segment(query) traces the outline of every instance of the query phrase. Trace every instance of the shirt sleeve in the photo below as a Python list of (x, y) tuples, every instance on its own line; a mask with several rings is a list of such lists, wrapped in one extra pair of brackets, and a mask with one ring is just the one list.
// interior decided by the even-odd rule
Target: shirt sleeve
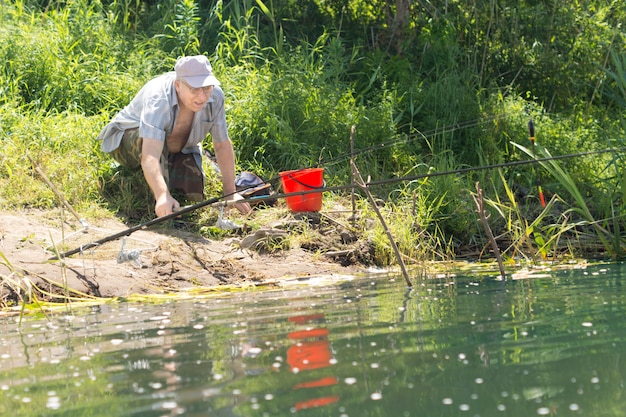
[(145, 99), (142, 107), (139, 125), (139, 136), (143, 138), (150, 138), (162, 141), (164, 141), (166, 137), (166, 126), (171, 125), (171, 104), (163, 97), (158, 97), (152, 96)]

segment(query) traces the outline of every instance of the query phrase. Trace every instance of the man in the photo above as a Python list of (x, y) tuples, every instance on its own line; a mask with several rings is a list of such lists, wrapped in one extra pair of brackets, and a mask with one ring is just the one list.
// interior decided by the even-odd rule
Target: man
[[(118, 113), (100, 133), (97, 139), (102, 141), (101, 150), (108, 153), (119, 163), (131, 168), (141, 167), (145, 178), (155, 197), (155, 214), (160, 217), (173, 213), (181, 204), (171, 195), (171, 191), (180, 190), (192, 201), (203, 201), (204, 173), (202, 167), (202, 142), (210, 132), (222, 178), (224, 195), (227, 200), (238, 200), (243, 198), (235, 191), (235, 160), (233, 146), (228, 135), (224, 107), (224, 94), (205, 55), (182, 57), (177, 61), (173, 72), (168, 72), (148, 82), (125, 108)], [(245, 214), (252, 210), (247, 202), (235, 203), (239, 211)]]

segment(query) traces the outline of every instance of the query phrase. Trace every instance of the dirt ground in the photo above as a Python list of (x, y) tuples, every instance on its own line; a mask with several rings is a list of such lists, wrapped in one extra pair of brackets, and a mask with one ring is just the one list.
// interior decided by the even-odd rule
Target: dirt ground
[(337, 224), (316, 219), (318, 236), (310, 239), (306, 245), (286, 248), (279, 242), (291, 233), (298, 233), (297, 225), (312, 219), (296, 219), (218, 240), (209, 239), (173, 227), (138, 230), (130, 235), (75, 254), (60, 261), (54, 259), (56, 253), (62, 253), (126, 230), (131, 227), (114, 219), (81, 224), (70, 216), (62, 220), (59, 209), (52, 211), (31, 210), (16, 212), (0, 212), (0, 304), (6, 304), (9, 297), (15, 297), (16, 284), (28, 278), (38, 287), (55, 294), (64, 293), (58, 284), (66, 281), (68, 287), (78, 292), (99, 297), (125, 297), (133, 295), (157, 294), (220, 286), (270, 285), (284, 279), (304, 277), (357, 275), (367, 270), (369, 248)]

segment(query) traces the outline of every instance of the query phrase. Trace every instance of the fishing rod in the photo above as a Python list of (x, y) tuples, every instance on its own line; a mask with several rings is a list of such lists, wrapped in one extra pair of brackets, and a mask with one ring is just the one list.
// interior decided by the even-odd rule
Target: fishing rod
[[(129, 228), (119, 232), (81, 246), (77, 248), (58, 254), (50, 258), (50, 260), (58, 260), (95, 247), (122, 237), (128, 236), (137, 231), (146, 229), (150, 227), (164, 222), (194, 211), (198, 209), (218, 203), (223, 200), (236, 194), (242, 193), (248, 190), (252, 190), (257, 189), (264, 184), (271, 184), (282, 177), (279, 175), (267, 180), (263, 180), (263, 184), (252, 184), (241, 188), (231, 193), (218, 197), (214, 197), (192, 205), (182, 207), (174, 212), (164, 216), (155, 218), (151, 220)], [(260, 196), (253, 198), (232, 200), (231, 204), (251, 202), (259, 202), (262, 200), (266, 200), (285, 197), (296, 196), (306, 194), (305, 192), (296, 192), (294, 193), (284, 194), (279, 197), (274, 195), (261, 199)], [(291, 171), (293, 172), (302, 171), (309, 168), (301, 168), (303, 169)], [(337, 190), (342, 189), (342, 187), (338, 187)], [(321, 192), (316, 190), (312, 192)]]
[[(599, 150), (553, 156), (526, 160), (514, 161), (506, 163), (464, 168), (446, 171), (428, 173), (381, 180), (370, 181), (363, 184), (367, 187), (399, 182), (408, 182), (426, 178), (460, 174), (475, 171), (494, 169), (517, 166), (578, 157), (583, 156), (612, 152), (619, 152), (626, 151), (626, 146), (620, 148)], [(304, 195), (326, 192), (340, 191), (355, 188), (355, 184), (346, 184), (342, 185), (318, 187), (307, 190), (302, 190), (294, 192), (255, 196), (238, 200), (232, 200), (212, 203), (213, 206), (229, 206), (238, 203), (252, 203)], [(269, 180), (265, 183), (268, 183), (273, 180)], [(190, 208), (194, 206), (186, 206)]]
[[(264, 184), (269, 185), (282, 177), (279, 175), (267, 180), (263, 180), (262, 184), (253, 184), (245, 186), (231, 193), (218, 197), (214, 197), (195, 204), (182, 207), (167, 215), (155, 218), (151, 220), (132, 227), (81, 246), (77, 248), (58, 254), (50, 258), (50, 260), (58, 260), (95, 247), (122, 237), (128, 236), (137, 231), (146, 229), (150, 227), (181, 216), (207, 206), (214, 205), (222, 200), (226, 201), (225, 199), (234, 195), (250, 190), (260, 189)], [(232, 204), (251, 202), (259, 202), (261, 198), (250, 198), (248, 199), (242, 199), (232, 200)], [(297, 196), (301, 193), (284, 194), (282, 197)], [(272, 199), (277, 197), (272, 196), (264, 200)], [(299, 170), (295, 170), (292, 172), (308, 169), (307, 167)]]
[(196, 204), (184, 207), (177, 211), (161, 217), (156, 218), (146, 222), (129, 228), (114, 234), (81, 246), (77, 248), (58, 254), (49, 259), (52, 260), (58, 260), (92, 248), (113, 240), (123, 237), (128, 236), (136, 231), (143, 230), (154, 225), (158, 224), (209, 205), (210, 205), (215, 203), (228, 196), (224, 196), (220, 197), (216, 197), (200, 202)]
[[(152, 226), (175, 218), (207, 206), (230, 205), (247, 202), (251, 203), (324, 192), (340, 191), (354, 188), (355, 184), (349, 184), (334, 186), (326, 186), (288, 193), (276, 194), (226, 201), (225, 199), (233, 195), (259, 186), (255, 184), (223, 196), (211, 198), (193, 205), (186, 206), (175, 212), (143, 223), (71, 250), (58, 254), (49, 260), (58, 260), (92, 248), (102, 244), (131, 234), (137, 231), (146, 229)], [(449, 175), (456, 175), (476, 171), (518, 166), (530, 164), (610, 152), (626, 151), (626, 147), (591, 151), (525, 160), (516, 161), (505, 163), (473, 167), (437, 172), (366, 182), (365, 187), (381, 185), (392, 183), (411, 181), (427, 178)], [(281, 175), (263, 182), (267, 184), (281, 178)], [(301, 168), (304, 170), (309, 168)]]
[(560, 155), (541, 158), (536, 158), (528, 160), (523, 160), (497, 164), (464, 168), (454, 170), (428, 173), (411, 176), (407, 176), (383, 180), (371, 181), (365, 184), (368, 186), (375, 185), (381, 185), (403, 181), (412, 181), (431, 177), (435, 177), (454, 174), (461, 174), (469, 172), (517, 166), (565, 159), (604, 153), (613, 152), (622, 152), (626, 151), (626, 146), (618, 148), (607, 149)]

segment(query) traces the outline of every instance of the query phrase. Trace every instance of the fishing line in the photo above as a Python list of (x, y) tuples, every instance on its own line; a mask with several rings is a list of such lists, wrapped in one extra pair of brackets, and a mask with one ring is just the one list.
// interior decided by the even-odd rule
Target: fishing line
[[(327, 160), (323, 162), (324, 166), (333, 165), (348, 159), (354, 156), (372, 152), (394, 146), (400, 143), (409, 142), (419, 138), (426, 140), (439, 134), (451, 133), (460, 130), (478, 126), (505, 116), (504, 114), (499, 114), (488, 117), (466, 121), (449, 125), (423, 132), (416, 129), (416, 133), (394, 139), (366, 147), (354, 150), (354, 153), (347, 153)], [(317, 166), (322, 165), (319, 162)]]

